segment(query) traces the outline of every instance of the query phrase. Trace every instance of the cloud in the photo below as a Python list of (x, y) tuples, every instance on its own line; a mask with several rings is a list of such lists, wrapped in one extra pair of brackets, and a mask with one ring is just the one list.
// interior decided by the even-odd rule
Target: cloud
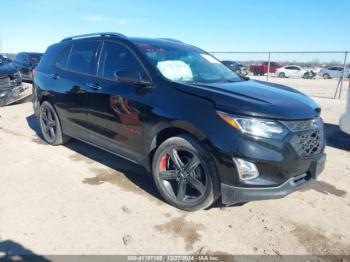
[(119, 25), (126, 25), (130, 24), (139, 23), (145, 21), (144, 19), (136, 19), (122, 18), (118, 19), (111, 17), (99, 15), (89, 15), (83, 17), (83, 20), (90, 22), (110, 22)]

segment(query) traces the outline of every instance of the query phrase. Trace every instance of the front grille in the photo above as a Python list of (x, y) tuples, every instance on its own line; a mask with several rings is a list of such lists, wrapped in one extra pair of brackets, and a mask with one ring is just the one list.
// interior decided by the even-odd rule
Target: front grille
[[(304, 129), (305, 125), (305, 121), (300, 125), (296, 125), (301, 129), (305, 131), (295, 132), (291, 141), (292, 146), (299, 156), (306, 157), (321, 153), (324, 147), (325, 140), (324, 135), (323, 123), (321, 118), (318, 118), (311, 121), (308, 129)], [(301, 125), (303, 128), (300, 128)]]

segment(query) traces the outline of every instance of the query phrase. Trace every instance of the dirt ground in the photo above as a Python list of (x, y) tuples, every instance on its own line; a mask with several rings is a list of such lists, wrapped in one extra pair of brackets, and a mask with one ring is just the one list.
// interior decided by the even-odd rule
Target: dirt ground
[[(217, 205), (209, 209), (192, 213), (183, 212), (165, 203), (157, 192), (149, 174), (142, 168), (108, 153), (74, 140), (63, 146), (52, 147), (44, 143), (39, 136), (39, 129), (30, 102), (0, 108), (0, 255), (11, 251), (46, 255), (65, 254), (246, 254), (260, 254), (285, 255), (289, 254), (338, 255), (350, 254), (350, 136), (341, 132), (338, 127), (338, 119), (345, 107), (345, 100), (334, 100), (317, 97), (321, 95), (327, 95), (327, 86), (316, 90), (314, 99), (323, 107), (322, 115), (326, 123), (327, 143), (326, 153), (328, 157), (325, 171), (321, 174), (320, 179), (309, 188), (278, 200), (251, 202), (240, 206), (224, 207)], [(304, 80), (306, 81), (325, 81), (321, 80)], [(305, 88), (306, 94), (311, 91)]]

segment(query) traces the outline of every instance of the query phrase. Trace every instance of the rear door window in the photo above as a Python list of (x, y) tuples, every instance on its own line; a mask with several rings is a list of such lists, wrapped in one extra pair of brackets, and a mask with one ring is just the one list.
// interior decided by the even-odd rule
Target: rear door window
[(81, 42), (73, 43), (72, 49), (68, 60), (66, 69), (71, 71), (83, 73), (88, 74), (95, 74), (94, 70), (95, 66), (94, 64), (96, 56), (96, 54), (99, 42), (97, 41), (90, 41), (88, 42)]
[(38, 65), (42, 56), (42, 54), (31, 54), (30, 57), (30, 64), (35, 66)]

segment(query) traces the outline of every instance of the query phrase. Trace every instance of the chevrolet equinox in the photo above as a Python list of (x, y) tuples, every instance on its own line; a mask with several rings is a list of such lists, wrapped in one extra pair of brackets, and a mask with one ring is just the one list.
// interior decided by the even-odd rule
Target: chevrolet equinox
[(172, 39), (131, 38), (117, 33), (97, 33), (66, 38), (48, 48), (36, 70), (34, 81), (33, 97), (34, 111), (39, 121), (43, 137), (49, 145), (59, 145), (67, 142), (70, 137), (80, 140), (142, 165), (152, 174), (159, 192), (166, 201), (178, 208), (191, 211), (209, 207), (218, 197), (226, 205), (258, 200), (280, 198), (309, 184), (324, 170), (325, 158), (324, 150), (325, 144), (323, 123), (320, 117), (320, 107), (310, 98), (298, 91), (286, 86), (248, 79), (237, 75), (212, 56), (197, 47)]

